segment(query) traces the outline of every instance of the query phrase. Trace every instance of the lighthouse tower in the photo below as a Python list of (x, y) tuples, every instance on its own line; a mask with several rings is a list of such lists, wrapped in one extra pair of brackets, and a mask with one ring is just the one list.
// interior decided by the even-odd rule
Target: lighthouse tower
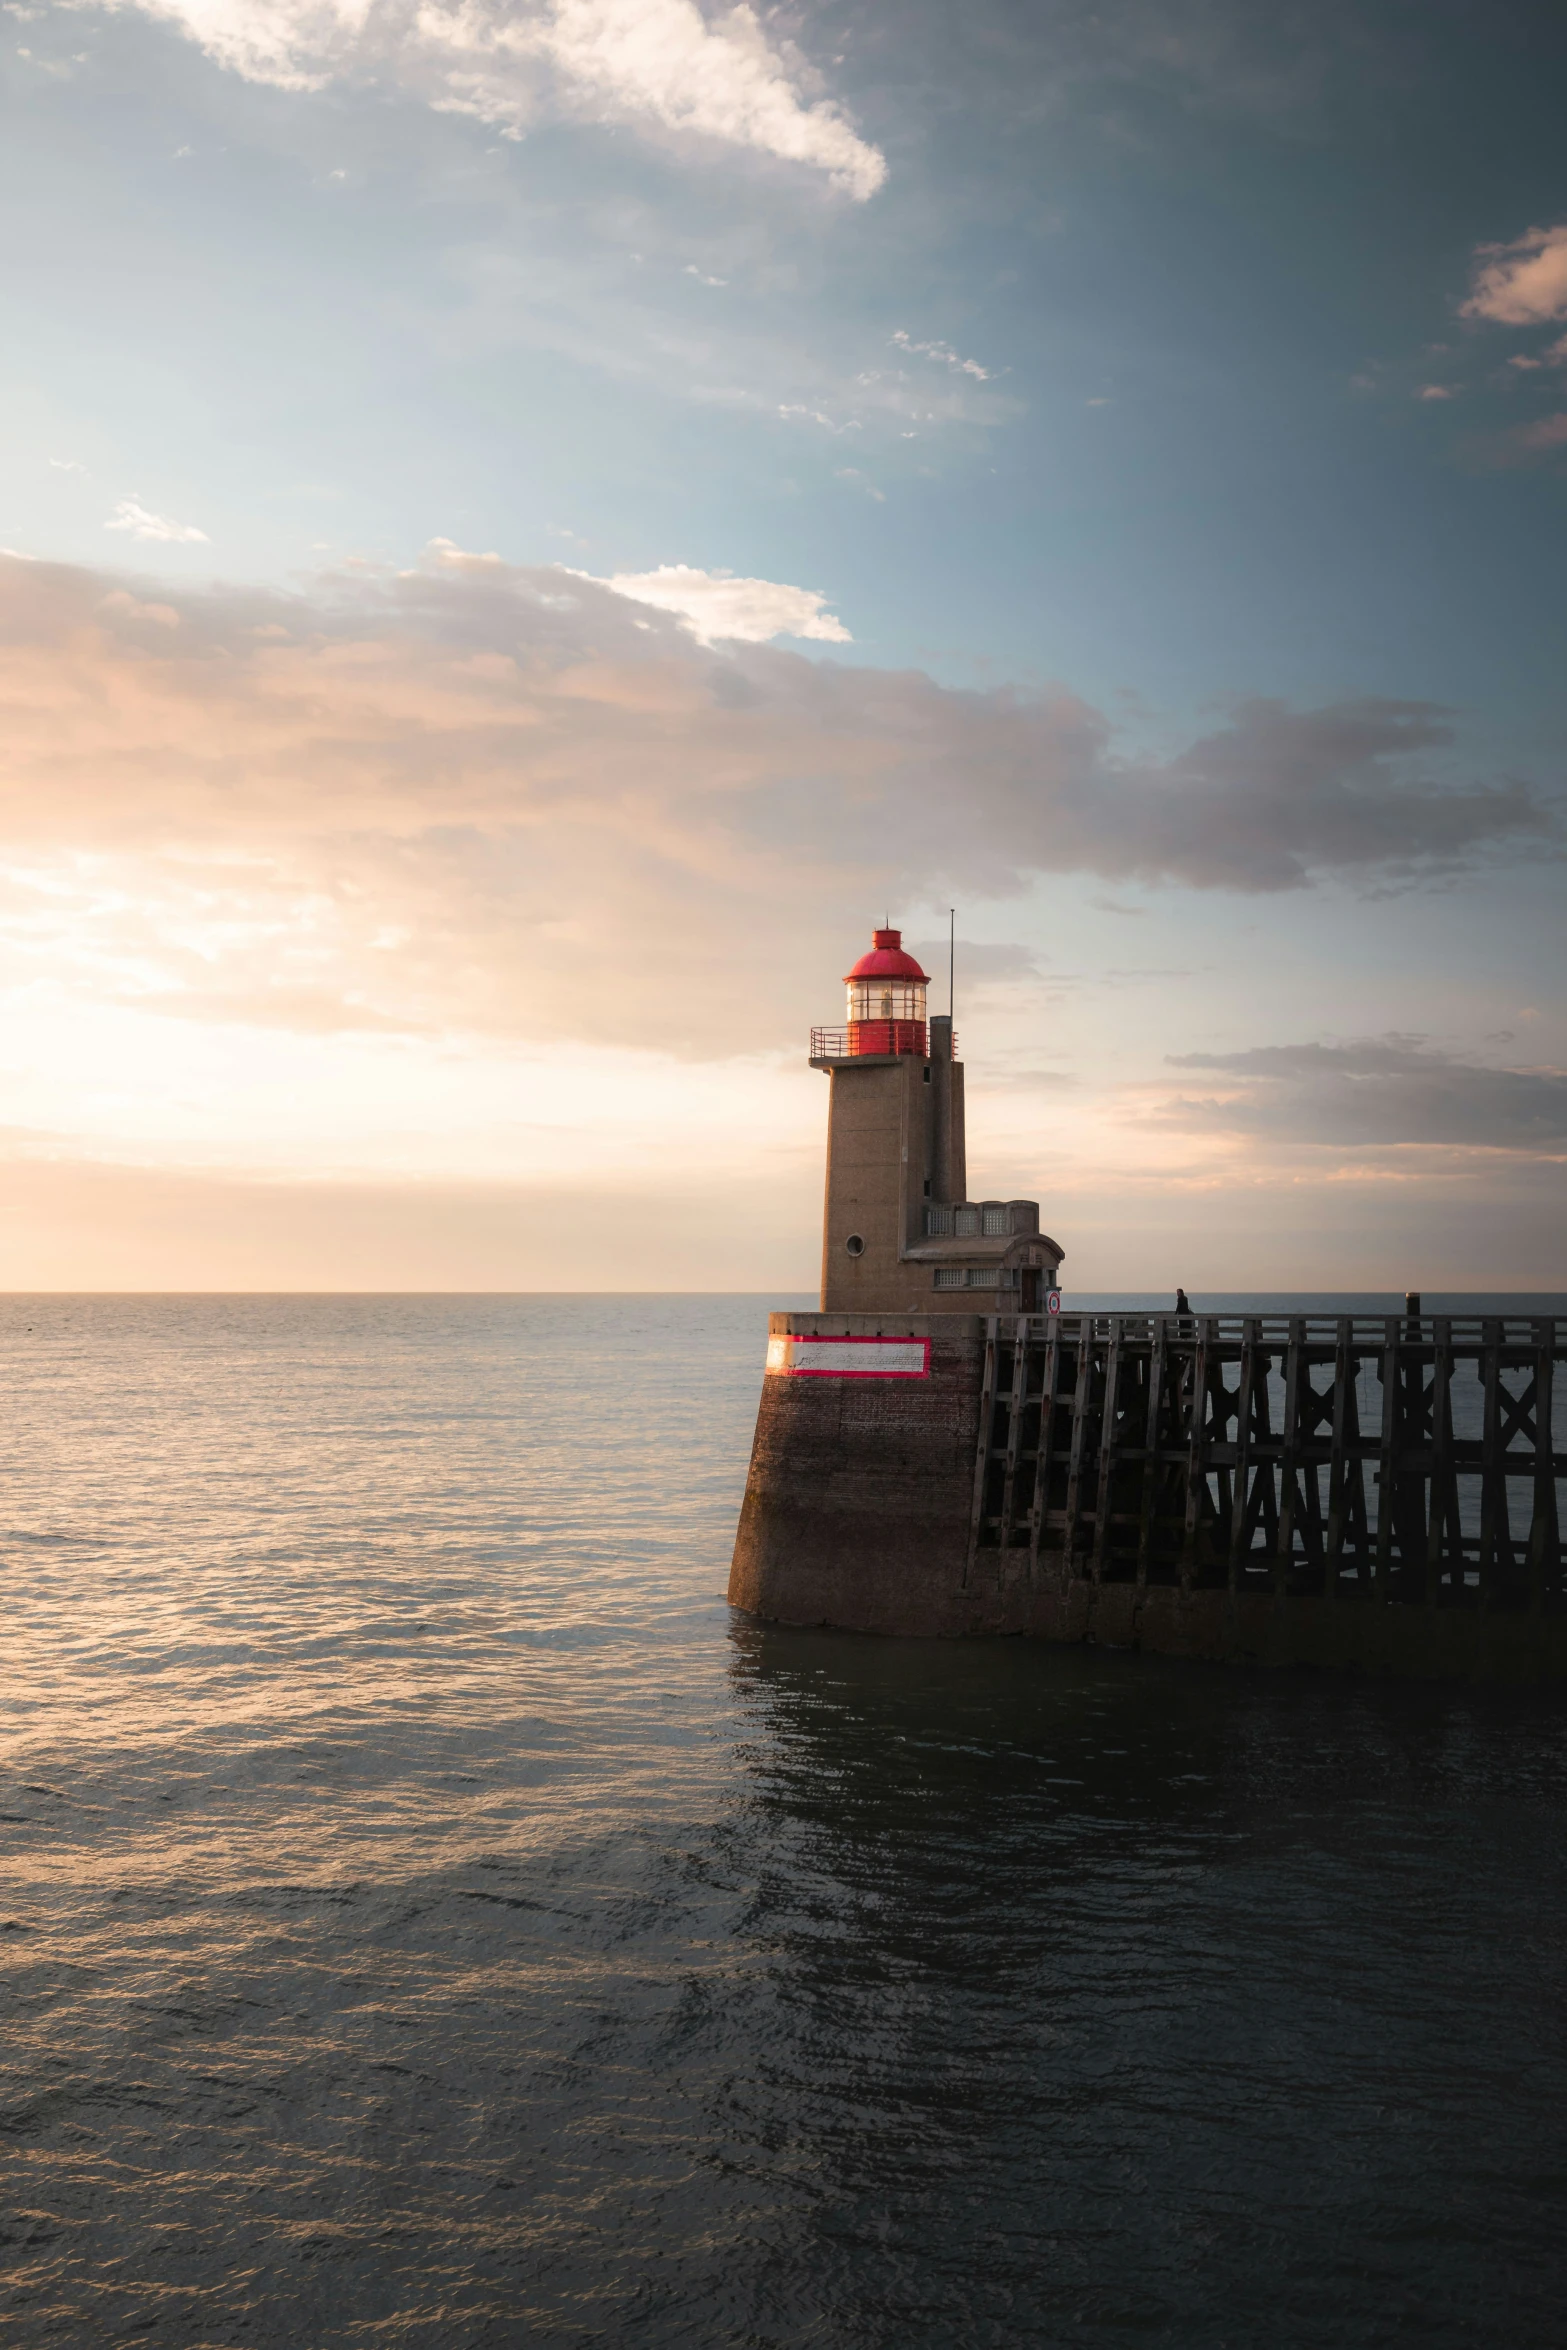
[(903, 947), (900, 930), (885, 927), (847, 975), (845, 1025), (812, 1029), (809, 1061), (831, 1081), (820, 1310), (827, 1313), (1038, 1312), (1042, 1288), (1054, 1285), (1063, 1251), (1040, 1230), (1037, 1202), (968, 1199), (963, 1078), (950, 1016), (928, 1016), (928, 975)]

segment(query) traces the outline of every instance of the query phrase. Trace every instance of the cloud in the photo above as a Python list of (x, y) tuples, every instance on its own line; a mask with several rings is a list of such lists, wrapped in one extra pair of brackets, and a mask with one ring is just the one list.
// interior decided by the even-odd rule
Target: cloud
[(141, 540), (170, 543), (208, 543), (207, 534), (196, 526), (177, 522), (148, 511), (134, 497), (117, 502), (113, 516), (104, 524), (106, 529), (126, 532)]
[(1163, 761), (1130, 755), (1103, 716), (1071, 692), (955, 691), (920, 673), (825, 661), (742, 638), (703, 642), (715, 611), (669, 612), (590, 578), (442, 547), (414, 572), (343, 571), (298, 595), (159, 584), (154, 626), (142, 583), (53, 564), (0, 562), (0, 865), (10, 877), (0, 956), (31, 984), (205, 1018), (348, 1025), (598, 1039), (688, 1053), (771, 1050), (821, 1011), (820, 981), (883, 906), (917, 933), (921, 909), (1005, 899), (1051, 873), (1259, 893), (1303, 888), (1323, 874), (1368, 879), (1507, 856), (1558, 837), (1554, 814), (1521, 783), (1435, 782), (1427, 761), (1452, 747), (1451, 720), (1425, 705), (1367, 702), (1302, 712), (1258, 701)]
[(1164, 1123), (1338, 1145), (1451, 1145), (1539, 1151), (1567, 1139), (1567, 1071), (1497, 1068), (1462, 1062), (1415, 1039), (1396, 1035), (1340, 1045), (1304, 1044), (1262, 1047), (1235, 1053), (1173, 1055), (1170, 1066), (1217, 1073), (1227, 1081), (1220, 1097), (1168, 1104), (1160, 1115)]
[(1512, 243), (1478, 246), (1473, 291), (1460, 310), (1463, 316), (1516, 325), (1540, 324), (1567, 317), (1567, 225), (1567, 221), (1548, 228), (1532, 228)]
[(677, 615), (690, 627), (698, 642), (705, 645), (724, 640), (760, 643), (781, 635), (838, 643), (852, 642), (850, 632), (834, 615), (823, 610), (827, 597), (818, 591), (682, 565), (663, 565), (645, 574), (621, 573), (595, 581), (592, 574), (573, 572), (569, 576), (587, 579), (626, 598)]
[(1567, 447), (1567, 413), (1558, 413), (1516, 428), (1506, 436), (1509, 447), (1526, 456), (1548, 454)]
[(168, 604), (141, 601), (121, 589), (112, 591), (104, 597), (99, 608), (102, 612), (131, 620), (137, 620), (167, 628), (176, 628), (180, 625), (178, 612)]
[(544, 114), (629, 125), (667, 137), (709, 140), (808, 167), (860, 202), (875, 194), (886, 178), (885, 157), (861, 137), (840, 105), (816, 92), (817, 76), (790, 44), (774, 45), (752, 6), (741, 4), (706, 14), (691, 0), (494, 0), (99, 0), (112, 9), (130, 6), (179, 28), (221, 65), (252, 80), (296, 91), (316, 91), (337, 80), (399, 85), (439, 111), (465, 114), (515, 137)]
[(990, 372), (975, 360), (963, 357), (943, 341), (914, 341), (904, 329), (896, 330), (891, 339), (893, 345), (909, 353), (923, 355), (943, 363), (982, 382), (990, 380)]
[[(78, 67), (89, 62), (89, 53), (83, 52), (68, 55), (40, 56), (29, 47), (18, 45), (15, 54), (45, 76), (57, 80), (70, 80)], [(23, 21), (29, 21), (24, 15)]]
[(1416, 393), (1416, 398), (1423, 402), (1444, 402), (1455, 398), (1459, 395), (1454, 387), (1433, 383), (1420, 387)]
[(1475, 437), (1472, 445), (1476, 458), (1488, 464), (1503, 467), (1526, 465), (1567, 452), (1567, 413), (1557, 412), (1489, 434)]
[(1060, 1068), (1032, 1066), (1020, 1068), (988, 1068), (977, 1082), (976, 1089), (988, 1096), (1000, 1093), (1017, 1093), (1052, 1098), (1066, 1091), (1077, 1092), (1083, 1089), (1083, 1080), (1073, 1072)]
[[(959, 937), (956, 941), (956, 961), (967, 993), (978, 986), (1004, 986), (1038, 981), (1041, 976), (1036, 950), (1016, 943), (986, 942)], [(949, 967), (949, 935), (945, 931), (921, 939), (905, 936), (905, 947), (935, 979), (943, 983)]]
[[(917, 429), (921, 436), (956, 433), (971, 439), (1015, 422), (1024, 404), (998, 385), (932, 366), (865, 368), (862, 336), (803, 337), (798, 317), (766, 302), (669, 301), (673, 285), (696, 286), (684, 273), (691, 256), (685, 236), (657, 257), (669, 266), (656, 269), (630, 259), (625, 216), (609, 198), (571, 208), (570, 219), (529, 209), (532, 249), (524, 251), (474, 243), (454, 247), (447, 256), (452, 299), (411, 312), (448, 353), (475, 363), (516, 346), (550, 351), (571, 365), (599, 370), (637, 392), (737, 413), (865, 444)], [(753, 209), (724, 239), (705, 221), (695, 263), (704, 273), (764, 287), (772, 279), (774, 230)], [(638, 214), (634, 224), (639, 243), (658, 252), (656, 226)]]

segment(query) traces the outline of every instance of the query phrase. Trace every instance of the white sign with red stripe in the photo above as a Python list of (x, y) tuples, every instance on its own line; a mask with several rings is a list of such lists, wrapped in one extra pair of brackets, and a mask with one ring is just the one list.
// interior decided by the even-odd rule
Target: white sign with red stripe
[(926, 1338), (901, 1338), (795, 1335), (782, 1335), (769, 1338), (766, 1369), (769, 1373), (809, 1377), (875, 1379), (922, 1379), (930, 1377), (930, 1340)]

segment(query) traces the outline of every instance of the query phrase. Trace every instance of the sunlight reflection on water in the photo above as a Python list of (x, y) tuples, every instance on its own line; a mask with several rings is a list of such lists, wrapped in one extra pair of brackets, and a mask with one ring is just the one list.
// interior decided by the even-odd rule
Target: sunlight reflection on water
[(9, 1421), (0, 1952), (9, 2027), (1, 2117), (10, 2183), (0, 2340), (284, 2345), (564, 2342), (1013, 2345), (1090, 2329), (1184, 2343), (1544, 2343), (1558, 2339), (1567, 2070), (1561, 1995), (1567, 1711), (1553, 1698), (1259, 1675), (1005, 1642), (949, 1647), (769, 1630), (730, 1616), (721, 1596), (756, 1400), (768, 1300), (642, 1298), (9, 1299), (0, 1311)]

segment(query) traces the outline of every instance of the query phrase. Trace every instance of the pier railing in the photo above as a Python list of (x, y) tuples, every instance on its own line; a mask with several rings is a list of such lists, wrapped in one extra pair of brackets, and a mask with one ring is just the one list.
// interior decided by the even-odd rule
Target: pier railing
[(1542, 1317), (1100, 1315), (988, 1318), (968, 1574), (997, 1571), (1357, 1601), (1550, 1612), (1567, 1608), (1560, 1533), (1567, 1482), (1567, 1325)]

